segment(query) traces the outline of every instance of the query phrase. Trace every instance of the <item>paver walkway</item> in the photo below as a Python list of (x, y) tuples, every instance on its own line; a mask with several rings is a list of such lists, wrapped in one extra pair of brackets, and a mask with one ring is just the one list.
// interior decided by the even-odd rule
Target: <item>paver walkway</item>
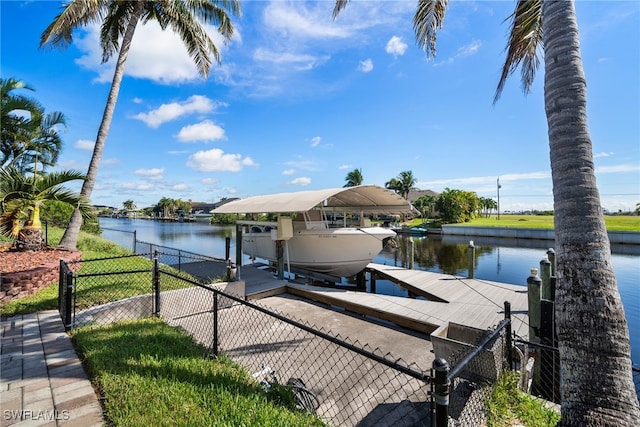
[(69, 337), (65, 332), (63, 324), (57, 311), (51, 310), (32, 314), (11, 317), (1, 322), (2, 336), (0, 352), (1, 356), (0, 373), (0, 426), (100, 426), (104, 425), (101, 405), (77, 355)]

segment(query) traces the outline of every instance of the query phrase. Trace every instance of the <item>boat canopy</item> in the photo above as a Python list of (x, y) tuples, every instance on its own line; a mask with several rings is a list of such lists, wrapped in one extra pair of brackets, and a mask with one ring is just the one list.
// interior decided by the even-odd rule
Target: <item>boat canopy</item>
[(328, 212), (368, 213), (383, 214), (409, 214), (418, 212), (409, 202), (394, 192), (376, 185), (361, 185), (361, 186), (305, 191), (258, 196), (233, 201), (225, 204), (211, 211), (212, 214), (233, 213), (285, 213), (306, 212), (318, 207)]

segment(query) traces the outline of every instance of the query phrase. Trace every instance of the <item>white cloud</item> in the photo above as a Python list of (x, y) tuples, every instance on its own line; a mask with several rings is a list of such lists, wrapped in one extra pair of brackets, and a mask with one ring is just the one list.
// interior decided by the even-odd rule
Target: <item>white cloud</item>
[(189, 188), (190, 187), (186, 184), (182, 183), (180, 184), (176, 184), (169, 186), (169, 189), (173, 191), (183, 191)]
[(339, 38), (344, 38), (348, 37), (349, 33), (346, 29), (337, 25), (333, 25), (330, 19), (330, 11), (323, 7), (319, 7), (314, 9), (305, 4), (275, 1), (270, 3), (264, 11), (263, 20), (264, 24), (282, 34), (292, 38), (309, 38), (316, 39)]
[(317, 65), (322, 64), (328, 61), (330, 57), (326, 55), (318, 56), (307, 54), (299, 54), (285, 51), (279, 52), (274, 51), (263, 48), (257, 48), (253, 54), (253, 59), (262, 62), (267, 62), (285, 66), (300, 71), (310, 70), (316, 67)]
[(352, 168), (352, 165), (348, 164), (343, 164), (345, 165), (341, 165), (337, 168), (340, 170), (344, 170)]
[(294, 174), (296, 170), (294, 169), (287, 169), (282, 172), (283, 175), (292, 175)]
[(194, 95), (182, 102), (174, 102), (167, 104), (163, 104), (159, 107), (146, 113), (139, 113), (131, 118), (140, 120), (152, 128), (157, 128), (162, 124), (179, 118), (186, 115), (193, 114), (203, 114), (213, 112), (219, 106), (227, 106), (223, 103), (216, 103), (207, 97), (199, 95)]
[(187, 166), (199, 171), (204, 172), (224, 171), (237, 172), (242, 170), (243, 166), (257, 166), (249, 156), (244, 158), (239, 154), (226, 154), (220, 149), (215, 148), (210, 150), (203, 151), (199, 151), (190, 156), (187, 162)]
[(176, 138), (181, 142), (209, 141), (222, 140), (226, 139), (225, 132), (220, 126), (209, 120), (205, 120), (199, 123), (183, 127), (179, 132)]
[(604, 174), (609, 173), (620, 173), (635, 172), (640, 171), (640, 165), (636, 164), (625, 164), (627, 165), (621, 164), (623, 165), (602, 166), (596, 167), (595, 172), (596, 173)]
[(135, 183), (131, 182), (127, 182), (122, 184), (121, 184), (120, 188), (126, 190), (150, 190), (154, 188), (154, 185), (151, 183), (141, 182)]
[(402, 38), (397, 36), (392, 36), (390, 40), (386, 43), (385, 51), (395, 57), (404, 55), (408, 47), (408, 45), (402, 41)]
[(219, 182), (217, 179), (213, 178), (204, 178), (200, 180), (202, 181), (201, 182), (206, 185), (214, 185), (218, 183)]
[(596, 158), (609, 157), (614, 155), (614, 152), (600, 152), (602, 153), (597, 153), (593, 155), (593, 158), (596, 159)]
[(473, 40), (472, 42), (459, 48), (456, 53), (456, 54), (450, 57), (443, 61), (433, 64), (436, 66), (447, 65), (451, 64), (457, 60), (463, 58), (476, 54), (479, 50), (482, 45), (481, 41), (477, 40)]
[[(138, 24), (127, 60), (125, 75), (139, 78), (148, 79), (165, 84), (177, 83), (201, 79), (194, 62), (189, 56), (184, 44), (178, 35), (169, 28), (164, 32), (155, 21), (149, 21), (146, 25)], [(82, 36), (76, 39), (75, 44), (84, 54), (75, 61), (82, 67), (98, 73), (97, 81), (106, 83), (112, 80), (114, 66), (117, 54), (113, 55), (107, 64), (102, 64), (102, 52), (99, 41), (100, 25), (94, 24), (85, 27), (86, 31)], [(220, 52), (224, 53), (228, 47), (224, 42), (223, 38), (212, 25), (202, 25)]]
[(115, 164), (119, 162), (119, 159), (114, 157), (110, 157), (112, 158), (106, 158), (102, 159), (101, 164), (105, 164), (107, 165), (111, 164)]
[(316, 147), (320, 144), (321, 140), (321, 138), (320, 136), (316, 136), (316, 137), (311, 138), (311, 147)]
[(163, 178), (163, 174), (165, 170), (164, 168), (154, 168), (150, 169), (138, 169), (134, 171), (134, 174), (148, 178), (146, 179), (154, 180), (158, 180)]
[(94, 147), (95, 143), (94, 141), (81, 139), (81, 140), (76, 141), (74, 147), (78, 149), (91, 151)]
[(307, 177), (300, 177), (293, 179), (294, 180), (288, 182), (289, 185), (295, 185), (306, 186), (310, 184), (311, 182), (311, 178)]
[(358, 70), (359, 70), (365, 73), (368, 73), (372, 71), (374, 67), (373, 68), (373, 63), (371, 59), (370, 58), (359, 62)]

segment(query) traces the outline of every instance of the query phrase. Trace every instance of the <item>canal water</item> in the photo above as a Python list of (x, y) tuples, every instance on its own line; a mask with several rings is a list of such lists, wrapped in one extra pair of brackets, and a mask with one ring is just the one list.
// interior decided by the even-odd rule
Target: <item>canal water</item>
[[(132, 249), (134, 230), (137, 240), (175, 248), (223, 259), (225, 255), (225, 237), (231, 237), (231, 253), (235, 254), (235, 226), (213, 226), (207, 222), (185, 223), (104, 218), (100, 218), (100, 224), (103, 229), (103, 237), (127, 248)], [(503, 239), (473, 237), (476, 255), (474, 276), (478, 279), (526, 286), (526, 281), (532, 267), (538, 268), (541, 260), (554, 242), (543, 240)], [(634, 365), (640, 366), (640, 245), (612, 245), (612, 261), (629, 326)], [(431, 236), (427, 237), (407, 237), (413, 240), (415, 259), (414, 268), (464, 277), (468, 276), (468, 254), (469, 238), (461, 236)], [(385, 248), (373, 261), (378, 263), (402, 266), (406, 266), (405, 247), (406, 238), (402, 238), (397, 249)], [(406, 296), (406, 291), (390, 282), (379, 280), (376, 284), (376, 291), (387, 295)], [(498, 301), (499, 306), (504, 302)]]

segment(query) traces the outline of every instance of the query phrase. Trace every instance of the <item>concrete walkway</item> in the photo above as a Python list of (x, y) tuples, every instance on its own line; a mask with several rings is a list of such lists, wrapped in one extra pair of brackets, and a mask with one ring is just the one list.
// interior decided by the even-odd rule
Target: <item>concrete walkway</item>
[(53, 310), (32, 314), (12, 317), (1, 321), (2, 331), (0, 377), (0, 426), (104, 426), (101, 404), (65, 331), (58, 311)]

